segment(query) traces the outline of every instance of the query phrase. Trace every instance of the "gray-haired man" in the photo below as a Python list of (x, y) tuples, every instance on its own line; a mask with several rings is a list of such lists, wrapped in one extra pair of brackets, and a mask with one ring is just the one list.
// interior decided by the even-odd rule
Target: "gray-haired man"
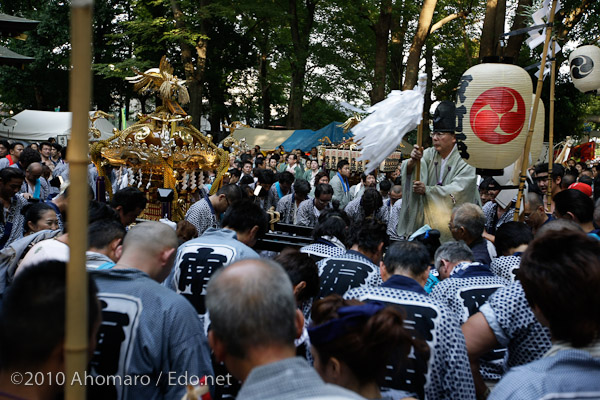
[(324, 383), (313, 368), (303, 358), (295, 357), (294, 339), (302, 334), (303, 320), (301, 311), (296, 308), (291, 282), (283, 268), (273, 262), (257, 259), (240, 261), (218, 271), (209, 282), (207, 289), (206, 304), (211, 317), (211, 329), (209, 333), (209, 343), (218, 362), (224, 362), (229, 371), (244, 383), (236, 399), (243, 400), (261, 400), (274, 399), (283, 400), (323, 398), (356, 399), (361, 397), (337, 386)]

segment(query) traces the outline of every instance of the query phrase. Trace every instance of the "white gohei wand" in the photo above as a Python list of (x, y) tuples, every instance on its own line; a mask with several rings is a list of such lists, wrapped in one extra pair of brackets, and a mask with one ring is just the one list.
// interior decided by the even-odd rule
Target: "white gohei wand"
[(420, 74), (417, 88), (403, 91), (394, 90), (385, 99), (371, 107), (367, 110), (370, 114), (352, 129), (355, 141), (362, 151), (358, 161), (369, 161), (366, 167), (366, 173), (373, 172), (388, 155), (392, 153), (401, 142), (405, 134), (417, 128), (422, 119), (424, 99), (427, 80), (426, 74)]
[(189, 175), (187, 171), (185, 171), (182, 178), (181, 183), (181, 190), (186, 190), (188, 187), (188, 183)]
[(129, 186), (133, 186), (135, 181), (135, 176), (134, 172), (132, 168), (129, 168), (128, 171), (128, 184)]
[(149, 178), (146, 186), (146, 190), (148, 190), (150, 188), (153, 174), (153, 171), (151, 170)]
[(141, 168), (139, 168), (138, 171), (138, 180), (139, 178), (138, 184), (138, 188), (141, 188), (142, 184), (143, 177), (143, 173)]

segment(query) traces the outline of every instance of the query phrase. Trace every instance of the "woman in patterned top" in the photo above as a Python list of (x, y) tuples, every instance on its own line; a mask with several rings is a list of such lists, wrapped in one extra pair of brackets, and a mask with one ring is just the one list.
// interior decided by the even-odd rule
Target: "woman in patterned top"
[(368, 218), (372, 218), (377, 219), (386, 224), (388, 221), (388, 208), (384, 206), (381, 194), (375, 188), (367, 188), (360, 198), (358, 197), (350, 202), (346, 206), (345, 210), (351, 219), (356, 222), (364, 221)]
[[(314, 360), (314, 367), (324, 380), (353, 391), (368, 399), (389, 399), (393, 397), (383, 396), (380, 390), (380, 382), (383, 378), (387, 365), (394, 360), (394, 364), (407, 357), (413, 344), (412, 336), (403, 326), (404, 320), (400, 311), (392, 306), (386, 306), (381, 303), (366, 303), (356, 300), (344, 300), (341, 296), (334, 294), (315, 302), (312, 311), (313, 325), (309, 328), (309, 332)], [(407, 392), (394, 392), (394, 398), (411, 398)]]
[(348, 236), (348, 231), (350, 224), (350, 220), (347, 214), (342, 210), (336, 208), (326, 210), (319, 216), (318, 223), (313, 232), (314, 243), (303, 247), (299, 250), (310, 255), (316, 263), (324, 258), (340, 256), (346, 253), (346, 244)]

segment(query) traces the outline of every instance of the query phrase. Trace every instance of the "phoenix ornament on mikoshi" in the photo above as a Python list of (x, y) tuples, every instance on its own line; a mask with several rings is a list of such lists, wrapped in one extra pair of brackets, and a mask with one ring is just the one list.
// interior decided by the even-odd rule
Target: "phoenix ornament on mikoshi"
[[(159, 93), (160, 97), (165, 101), (171, 112), (183, 115), (187, 115), (179, 105), (189, 104), (190, 100), (188, 91), (185, 85), (185, 80), (178, 79), (174, 74), (174, 69), (168, 62), (165, 55), (160, 60), (159, 68), (152, 68), (142, 72), (134, 68), (133, 69), (137, 76), (124, 78), (129, 82), (134, 84), (134, 90), (140, 93), (155, 92)], [(178, 104), (170, 99), (177, 98)]]
[[(211, 135), (203, 135), (192, 123), (192, 118), (179, 106), (190, 101), (184, 81), (176, 77), (171, 66), (163, 56), (158, 67), (141, 72), (134, 69), (136, 75), (125, 80), (134, 84), (134, 89), (140, 93), (156, 93), (161, 99), (162, 103), (150, 114), (138, 114), (138, 121), (122, 130), (115, 130), (115, 134), (109, 139), (92, 144), (90, 150), (92, 160), (98, 169), (98, 175), (108, 182), (108, 172), (103, 168), (109, 165), (118, 170), (115, 190), (125, 186), (136, 186), (144, 191), (148, 199), (148, 205), (143, 218), (157, 219), (164, 216), (158, 193), (159, 188), (173, 189), (174, 195), (171, 203), (172, 219), (176, 221), (183, 218), (188, 207), (194, 202), (202, 183), (203, 171), (218, 170), (217, 175), (211, 187), (210, 194), (214, 194), (221, 186), (222, 178), (227, 170), (229, 159), (227, 152), (213, 144)], [(106, 185), (106, 189), (110, 196), (113, 191), (112, 185)]]

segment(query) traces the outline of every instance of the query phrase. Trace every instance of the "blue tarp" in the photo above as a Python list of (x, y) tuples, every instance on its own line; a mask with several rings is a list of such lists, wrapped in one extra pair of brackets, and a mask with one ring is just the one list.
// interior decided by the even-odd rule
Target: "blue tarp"
[(307, 130), (297, 130), (286, 140), (282, 144), (284, 147), (285, 151), (291, 151), (294, 149), (300, 149), (304, 152), (308, 152), (313, 147), (320, 145), (319, 140), (326, 136), (334, 143), (339, 143), (348, 138), (353, 136), (352, 132), (344, 133), (342, 128), (337, 126), (343, 123), (337, 122), (333, 122), (317, 131), (305, 129)]

